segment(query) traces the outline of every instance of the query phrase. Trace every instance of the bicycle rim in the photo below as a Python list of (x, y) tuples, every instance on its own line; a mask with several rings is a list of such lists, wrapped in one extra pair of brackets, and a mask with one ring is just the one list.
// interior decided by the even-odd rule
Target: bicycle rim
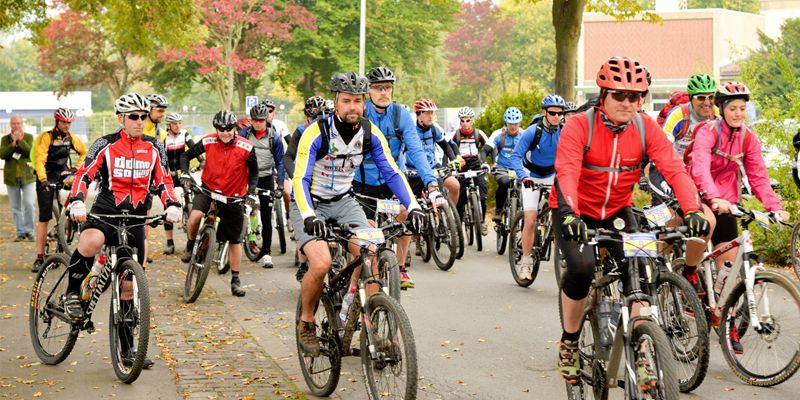
[[(137, 379), (142, 369), (148, 348), (150, 319), (149, 291), (146, 277), (140, 264), (130, 259), (118, 263), (117, 282), (119, 287), (114, 287), (111, 300), (112, 306), (109, 311), (109, 334), (112, 364), (119, 380), (125, 383), (132, 383)], [(124, 288), (130, 284), (131, 299), (123, 301)], [(115, 310), (114, 304), (118, 304), (119, 309)]]
[(639, 354), (636, 358), (637, 362), (642, 361), (649, 363), (655, 374), (657, 381), (655, 387), (645, 392), (639, 385), (636, 376), (630, 376), (629, 371), (637, 371), (637, 365), (625, 367), (626, 375), (626, 385), (631, 384), (625, 390), (634, 393), (634, 398), (670, 400), (679, 398), (680, 394), (675, 362), (669, 341), (661, 328), (654, 321), (643, 321), (634, 326), (632, 338), (629, 351)]
[(283, 204), (282, 199), (276, 199), (273, 211), (275, 218), (275, 229), (277, 233), (279, 242), (279, 246), (280, 254), (285, 254), (287, 250), (285, 226), (285, 222), (283, 212)]
[(456, 234), (455, 227), (451, 212), (447, 208), (439, 207), (436, 212), (436, 216), (431, 225), (429, 242), (432, 243), (432, 255), (438, 268), (445, 271), (449, 270), (453, 266), (457, 252), (455, 240)]
[(321, 350), (319, 355), (315, 357), (305, 356), (300, 345), (298, 327), (300, 319), (302, 303), (302, 298), (298, 295), (298, 301), (295, 322), (297, 349), (300, 366), (305, 381), (312, 394), (322, 397), (327, 397), (336, 389), (339, 380), (341, 367), (341, 346), (338, 335), (336, 320), (338, 316), (335, 312), (329, 297), (323, 294), (320, 300), (320, 304), (315, 311), (315, 321), (317, 329), (317, 334)]
[(67, 272), (69, 264), (69, 260), (65, 254), (54, 254), (45, 259), (41, 269), (37, 276), (33, 286), (29, 308), (29, 331), (33, 347), (40, 360), (46, 364), (55, 365), (66, 359), (74, 347), (79, 333), (79, 329), (73, 329), (70, 323), (64, 318), (59, 318), (56, 314), (64, 314), (63, 295), (66, 291), (68, 280)]
[(250, 215), (245, 215), (244, 217), (242, 241), (243, 250), (247, 258), (251, 261), (257, 261), (263, 245), (263, 238), (261, 232), (260, 208), (256, 204), (250, 213), (254, 214), (254, 218), (252, 221)]

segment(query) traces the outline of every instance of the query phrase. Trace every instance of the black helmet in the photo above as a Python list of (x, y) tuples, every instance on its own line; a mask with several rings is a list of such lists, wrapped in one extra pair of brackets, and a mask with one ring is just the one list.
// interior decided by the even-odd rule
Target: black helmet
[(392, 71), (390, 69), (380, 66), (382, 67), (376, 67), (372, 69), (367, 73), (367, 77), (370, 84), (378, 82), (395, 82), (396, 78)]
[(236, 127), (237, 120), (235, 114), (229, 111), (220, 111), (214, 115), (212, 124), (216, 130), (227, 131), (231, 129)]
[(369, 85), (367, 80), (364, 76), (360, 76), (354, 72), (350, 71), (345, 73), (337, 73), (332, 76), (330, 83), (330, 91), (336, 93), (342, 92), (346, 93), (363, 95), (368, 93), (368, 87)]
[(269, 111), (267, 105), (263, 103), (259, 103), (252, 107), (249, 112), (251, 119), (267, 119)]
[(304, 112), (307, 118), (314, 118), (318, 116), (325, 104), (325, 99), (320, 96), (312, 96), (307, 99), (304, 106)]
[(794, 136), (792, 140), (795, 151), (800, 151), (800, 130), (798, 130), (798, 131)]
[(268, 98), (266, 98), (259, 104), (262, 104), (269, 108), (275, 109), (276, 107), (273, 101)]

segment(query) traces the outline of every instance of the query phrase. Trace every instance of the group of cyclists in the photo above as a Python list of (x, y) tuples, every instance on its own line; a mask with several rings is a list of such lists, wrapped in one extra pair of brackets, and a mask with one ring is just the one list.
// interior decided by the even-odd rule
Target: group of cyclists
[[(165, 112), (169, 104), (164, 96), (132, 93), (120, 97), (114, 106), (121, 128), (86, 147), (68, 130), (75, 114), (63, 108), (56, 112), (56, 126), (37, 140), (35, 165), (40, 212), (34, 272), (41, 264), (48, 219), (52, 217), (53, 185), (67, 175), (75, 174), (67, 202), (71, 219), (82, 224), (80, 238), (71, 256), (65, 311), (73, 320), (84, 318), (80, 287), (104, 243), (116, 240), (105, 225), (87, 219), (86, 193), (95, 178), (100, 190), (90, 210), (95, 214), (148, 215), (154, 195), (165, 205), (167, 254), (175, 252), (173, 224), (180, 221), (182, 204), (174, 189), (192, 190), (191, 160), (203, 156), (201, 186), (227, 197), (259, 199), (263, 239), (258, 265), (271, 269), (272, 196), (264, 193), (279, 190), (290, 200), (287, 217), (297, 245), (302, 306), (297, 327), (301, 351), (318, 355), (320, 347), (314, 315), (332, 259), (324, 234), (330, 221), (355, 228), (375, 226), (377, 201), (394, 198), (404, 207), (396, 220), (407, 221), (413, 234), (423, 231), (427, 219), (417, 199), (425, 198), (437, 208), (454, 204), (459, 214), (463, 214), (466, 200), (464, 179), (437, 172), (444, 167), (452, 171), (492, 171), (497, 185), (495, 221), (497, 225), (512, 185), (520, 185), (524, 219), (519, 277), (532, 279), (537, 216), (544, 204), (552, 214), (555, 243), (567, 263), (560, 290), (563, 327), (560, 339), (558, 368), (564, 380), (573, 384), (582, 377), (578, 343), (587, 296), (594, 276), (595, 254), (587, 244), (589, 229), (614, 229), (616, 219), (623, 219), (626, 231), (635, 231), (638, 223), (632, 211), (632, 192), (637, 183), (646, 184), (679, 204), (673, 223), (687, 226), (689, 235), (703, 240), (687, 243), (683, 276), (697, 288), (697, 265), (709, 239), (715, 248), (737, 236), (737, 225), (729, 210), (739, 199), (743, 178), (767, 210), (783, 221), (789, 218), (771, 187), (758, 138), (744, 122), (750, 90), (740, 82), (717, 83), (710, 75), (698, 74), (688, 78), (689, 103), (673, 108), (662, 126), (641, 111), (649, 90), (650, 75), (645, 66), (632, 58), (615, 56), (604, 62), (596, 76), (600, 97), (580, 107), (553, 93), (541, 100), (542, 114), (523, 130), (523, 113), (513, 105), (504, 111), (504, 126), (489, 135), (474, 127), (477, 112), (468, 106), (458, 110), (459, 128), (448, 134), (435, 123), (436, 103), (424, 97), (408, 108), (393, 101), (397, 78), (388, 67), (371, 68), (365, 77), (353, 72), (335, 73), (330, 81), (331, 100), (314, 95), (305, 102), (305, 121), (290, 135), (273, 121), (275, 106), (269, 99), (249, 109), (249, 124), (242, 128), (232, 111), (219, 111), (212, 120), (215, 130), (194, 142), (183, 128), (181, 114)], [(218, 204), (218, 240), (230, 241), (231, 292), (236, 296), (245, 296), (240, 279), (244, 208), (239, 204)], [(201, 219), (215, 199), (198, 191), (191, 206), (183, 262), (189, 262)], [(404, 236), (396, 242), (402, 288), (415, 287), (407, 269), (412, 236)], [(487, 235), (486, 210), (487, 182), (484, 174), (473, 178), (480, 191), (481, 235)], [(651, 365), (642, 361), (636, 374), (640, 387), (652, 386), (660, 378)], [(144, 228), (132, 231), (138, 260), (146, 265), (146, 234)], [(622, 244), (610, 247), (611, 256), (622, 259)], [(71, 149), (81, 155), (74, 168), (69, 162)], [(720, 255), (717, 265), (733, 258), (734, 251)], [(350, 251), (357, 256), (359, 248), (351, 242)]]

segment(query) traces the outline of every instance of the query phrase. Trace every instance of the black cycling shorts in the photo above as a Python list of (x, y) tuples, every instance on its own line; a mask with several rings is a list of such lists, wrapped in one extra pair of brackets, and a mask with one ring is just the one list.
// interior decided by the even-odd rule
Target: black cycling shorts
[(53, 204), (56, 192), (54, 189), (46, 190), (42, 188), (37, 185), (36, 192), (37, 196), (37, 200), (39, 211), (38, 222), (49, 222), (53, 217)]
[(417, 198), (421, 198), (424, 190), (425, 186), (422, 180), (419, 176), (408, 177), (408, 182), (413, 194)]
[[(241, 237), (243, 226), (244, 211), (241, 203), (231, 204), (224, 204), (217, 202), (218, 216), (220, 220), (216, 234), (218, 241), (227, 241), (231, 244), (236, 244), (241, 243)], [(205, 213), (209, 210), (212, 200), (205, 192), (199, 192), (195, 194), (192, 210), (198, 210)]]
[(716, 219), (716, 225), (711, 237), (712, 245), (717, 246), (716, 245), (734, 240), (738, 235), (738, 230), (737, 217), (736, 217), (729, 213), (720, 214), (713, 212)]
[[(388, 185), (384, 184), (377, 186), (368, 185), (355, 181), (353, 183), (353, 189), (355, 193), (375, 198), (384, 199), (392, 199), (393, 194)], [(368, 220), (375, 220), (377, 201), (372, 199), (357, 197), (356, 198), (359, 204), (361, 204), (365, 214)]]
[[(105, 244), (108, 246), (115, 246), (119, 245), (117, 230), (109, 224), (90, 218), (87, 222), (81, 225), (81, 231), (89, 229), (97, 229), (101, 231), (105, 238)], [(128, 232), (128, 246), (135, 248), (137, 251), (137, 261), (142, 265), (144, 258), (144, 247), (145, 239), (144, 226), (132, 227)], [(96, 205), (91, 208), (91, 213), (98, 214), (119, 214), (119, 210), (115, 209), (108, 209)], [(139, 224), (145, 221), (137, 220), (132, 220), (130, 224)], [(146, 215), (140, 212), (131, 212), (130, 215)], [(119, 221), (108, 221), (112, 224), (117, 224)]]

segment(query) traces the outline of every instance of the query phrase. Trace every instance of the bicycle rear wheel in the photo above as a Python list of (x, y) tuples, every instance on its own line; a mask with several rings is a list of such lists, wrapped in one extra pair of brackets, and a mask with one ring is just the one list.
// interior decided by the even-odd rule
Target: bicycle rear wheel
[(194, 303), (201, 293), (209, 272), (209, 267), (212, 265), (213, 259), (217, 252), (216, 232), (214, 227), (210, 225), (206, 225), (201, 232), (195, 244), (190, 261), (188, 265), (184, 288), (183, 296), (186, 303)]
[(55, 203), (58, 204), (58, 208), (54, 208), (54, 212), (58, 209), (58, 222), (56, 226), (57, 229), (60, 252), (70, 254), (74, 251), (75, 240), (79, 234), (77, 224), (71, 220), (66, 207), (61, 206), (56, 197)]
[(274, 226), (278, 236), (280, 254), (285, 254), (287, 246), (286, 241), (285, 223), (283, 211), (283, 202), (282, 198), (277, 198), (273, 203), (273, 213), (275, 220), (275, 224)]
[(472, 207), (471, 206), (473, 217), (473, 227), (474, 235), (476, 242), (477, 251), (481, 252), (483, 247), (482, 238), (482, 234), (481, 230), (482, 222), (482, 211), (479, 199), (477, 193), (473, 193), (469, 196)]
[(446, 207), (438, 207), (433, 221), (431, 221), (429, 235), (429, 241), (432, 245), (431, 248), (434, 261), (439, 269), (446, 271), (453, 266), (457, 252), (457, 235), (455, 221), (452, 214), (452, 210)]
[(297, 348), (297, 352), (302, 373), (305, 381), (309, 389), (314, 396), (326, 397), (333, 393), (337, 386), (340, 377), (342, 348), (337, 330), (339, 316), (335, 313), (333, 304), (328, 296), (323, 294), (315, 311), (315, 321), (318, 339), (320, 343), (320, 353), (316, 356), (305, 356), (300, 345), (298, 326), (300, 321), (302, 302), (302, 297), (298, 295), (298, 302), (296, 312), (295, 324)]
[(63, 303), (68, 281), (69, 258), (64, 254), (58, 253), (49, 256), (45, 259), (34, 283), (29, 308), (29, 331), (33, 347), (39, 359), (45, 364), (54, 365), (59, 363), (66, 359), (74, 347), (80, 330), (73, 327), (64, 313)]
[[(368, 317), (372, 324), (372, 332), (376, 340), (373, 342), (368, 339), (367, 327), (362, 327), (361, 334), (361, 347), (360, 352), (368, 398), (375, 400), (390, 398), (415, 399), (417, 392), (418, 372), (416, 347), (410, 322), (401, 305), (391, 297), (379, 293), (368, 298), (370, 315)], [(374, 346), (375, 350), (375, 358), (370, 352), (370, 348)]]
[(638, 370), (636, 365), (625, 367), (626, 375), (626, 391), (633, 394), (632, 398), (640, 398), (671, 400), (680, 398), (679, 383), (677, 373), (677, 368), (669, 340), (659, 325), (652, 321), (643, 321), (634, 325), (630, 346), (633, 346), (627, 351), (632, 351), (636, 354), (642, 353), (637, 359), (650, 364), (657, 376), (657, 386), (644, 393), (638, 384), (636, 376), (631, 376), (629, 372)]
[(242, 238), (242, 245), (245, 256), (251, 261), (257, 261), (259, 257), (263, 245), (262, 228), (260, 216), (260, 205), (255, 203), (249, 216), (245, 213), (244, 218)]
[(794, 375), (800, 366), (800, 352), (796, 335), (800, 330), (800, 294), (792, 281), (780, 274), (770, 271), (762, 271), (757, 273), (753, 290), (756, 316), (761, 328), (752, 327), (744, 281), (740, 282), (732, 291), (725, 304), (721, 315), (720, 338), (723, 355), (736, 376), (749, 385), (766, 387), (780, 384)]
[[(132, 383), (137, 379), (142, 369), (148, 348), (150, 320), (149, 287), (144, 271), (139, 263), (131, 259), (126, 259), (117, 264), (117, 274), (116, 287), (113, 287), (109, 317), (109, 335), (112, 364), (118, 379), (124, 383)], [(124, 299), (127, 285), (132, 298)]]

